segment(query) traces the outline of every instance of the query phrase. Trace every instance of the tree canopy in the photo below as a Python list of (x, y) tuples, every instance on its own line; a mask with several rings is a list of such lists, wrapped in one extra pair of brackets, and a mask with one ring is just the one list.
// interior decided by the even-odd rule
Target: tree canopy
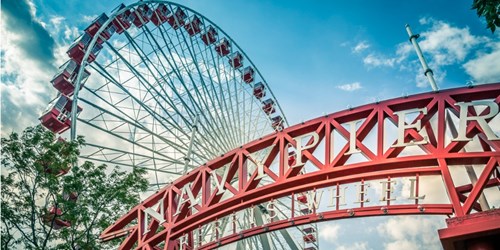
[(496, 29), (496, 27), (500, 27), (500, 0), (474, 0), (471, 8), (476, 10), (479, 17), (484, 16), (486, 20), (487, 24), (487, 28), (491, 30), (493, 34), (494, 33)]
[(117, 242), (100, 243), (98, 239), (99, 234), (119, 217), (140, 201), (139, 194), (147, 189), (148, 185), (144, 170), (136, 168), (129, 171), (122, 171), (118, 167), (110, 168), (105, 165), (95, 165), (89, 161), (77, 166), (79, 149), (85, 143), (82, 137), (70, 142), (55, 138), (53, 133), (39, 126), (27, 128), (22, 134), (12, 133), (6, 138), (1, 139), (2, 148), (1, 203), (1, 249), (111, 249)]

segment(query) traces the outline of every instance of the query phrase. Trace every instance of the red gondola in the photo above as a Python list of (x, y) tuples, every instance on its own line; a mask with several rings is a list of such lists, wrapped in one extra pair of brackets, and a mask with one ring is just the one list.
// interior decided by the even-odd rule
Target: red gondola
[(217, 39), (217, 34), (218, 36), (216, 29), (211, 26), (209, 26), (204, 34), (202, 34), (201, 38), (202, 40), (207, 46), (214, 43)]
[(262, 110), (268, 115), (269, 115), (275, 112), (274, 103), (275, 102), (271, 99), (268, 99), (262, 102), (263, 103)]
[(313, 227), (306, 227), (308, 228), (303, 228), (305, 229), (301, 230), (307, 234), (310, 234), (316, 231)]
[(78, 194), (75, 192), (63, 192), (63, 199), (69, 201), (76, 202), (78, 198)]
[(190, 36), (193, 36), (201, 32), (201, 27), (202, 23), (199, 17), (195, 15), (191, 18), (191, 19), (189, 23), (185, 24), (184, 27)]
[(44, 170), (46, 173), (55, 175), (57, 177), (62, 176), (66, 174), (70, 171), (71, 167), (70, 165), (65, 166), (57, 171), (58, 172), (54, 172), (50, 167), (50, 164), (52, 163), (45, 163), (44, 166), (45, 167)]
[[(92, 22), (85, 30), (85, 32), (89, 34), (92, 37), (94, 37), (97, 32), (101, 27), (108, 19), (108, 16), (104, 13), (103, 13), (100, 15), (95, 19)], [(110, 37), (106, 38), (109, 39), (109, 38)]]
[[(48, 129), (55, 133), (62, 133), (70, 128), (71, 124), (70, 116), (71, 112), (72, 104), (73, 100), (64, 95), (60, 95), (52, 101), (49, 105), (47, 109), (42, 115), (39, 119), (42, 125)], [(77, 116), (82, 110), (82, 108), (78, 106), (77, 111)]]
[(305, 204), (306, 202), (307, 204), (307, 196), (305, 195), (301, 195), (297, 197), (297, 200), (300, 202)]
[(149, 22), (153, 14), (153, 10), (151, 10), (147, 4), (142, 4), (144, 5), (140, 5), (130, 14), (134, 16), (133, 23), (137, 28), (140, 28), (145, 24)]
[(216, 46), (215, 49), (219, 56), (225, 56), (229, 54), (230, 50), (230, 45), (229, 41), (225, 38), (222, 38)]
[[(71, 96), (75, 90), (74, 83), (78, 74), (80, 67), (74, 60), (69, 60), (59, 68), (59, 72), (54, 76), (51, 82), (56, 89), (61, 93), (67, 96)], [(80, 88), (81, 89), (86, 81), (90, 75), (90, 72), (85, 69), (83, 73), (81, 81)]]
[(71, 165), (68, 165), (61, 168), (62, 169), (57, 169), (57, 171), (53, 171), (55, 170), (51, 168), (51, 165), (54, 163), (51, 161), (38, 160), (37, 163), (38, 164), (42, 167), (44, 172), (48, 174), (55, 175), (53, 176), (58, 177), (67, 174), (71, 168)]
[(312, 234), (306, 234), (308, 235), (304, 235), (303, 238), (304, 242), (309, 243), (317, 242), (316, 241), (316, 239), (314, 235)]
[[(92, 38), (89, 34), (85, 32), (85, 33), (75, 40), (73, 44), (70, 47), (67, 52), (68, 56), (74, 60), (80, 65), (82, 62), (85, 52), (85, 51), (88, 47)], [(96, 43), (93, 48), (87, 60), (89, 63), (93, 62), (102, 48), (102, 44)]]
[(71, 223), (58, 217), (62, 215), (62, 211), (60, 208), (52, 207), (43, 218), (46, 225), (51, 225), (52, 221), (54, 222), (53, 224), (53, 228), (56, 230), (60, 229), (64, 227), (70, 227), (71, 225)]
[(244, 69), (242, 77), (243, 81), (247, 83), (251, 83), (254, 79), (254, 69), (250, 66), (248, 66)]
[(181, 26), (185, 24), (185, 20), (187, 17), (187, 16), (183, 10), (181, 8), (177, 7), (173, 15), (171, 12), (167, 17), (167, 21), (171, 26), (173, 29), (177, 29)]
[(260, 100), (264, 95), (265, 97), (265, 87), (263, 83), (261, 82), (258, 83), (254, 85), (253, 94), (256, 98)]
[(151, 22), (152, 21), (154, 25), (158, 26), (162, 24), (167, 21), (167, 16), (171, 13), (167, 6), (165, 4), (161, 3), (160, 3), (155, 10), (151, 18)]
[[(118, 15), (113, 19), (112, 23), (113, 23), (116, 29), (116, 33), (120, 34), (131, 27), (131, 23), (132, 23), (135, 17), (136, 16), (131, 15), (131, 10), (127, 10), (122, 13)], [(120, 10), (125, 8), (125, 5), (122, 3), (113, 10), (112, 13), (114, 13)]]
[(240, 52), (237, 51), (232, 54), (230, 59), (229, 62), (232, 67), (236, 69), (241, 67), (243, 64), (243, 58)]
[[(94, 20), (85, 30), (85, 32), (89, 34), (92, 38), (96, 35), (97, 31), (101, 28), (108, 19), (107, 15), (103, 13)], [(97, 38), (97, 43), (101, 44), (110, 39), (113, 34), (115, 33), (116, 29), (115, 24), (111, 23), (100, 33), (98, 40)]]
[(272, 121), (272, 127), (277, 131), (281, 131), (283, 128), (283, 120), (281, 116), (276, 116), (271, 119)]

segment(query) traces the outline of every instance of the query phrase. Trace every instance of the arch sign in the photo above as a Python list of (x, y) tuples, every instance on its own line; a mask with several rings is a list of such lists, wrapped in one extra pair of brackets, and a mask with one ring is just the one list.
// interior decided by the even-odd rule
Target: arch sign
[[(500, 131), (500, 82), (471, 88), (462, 88), (422, 94), (375, 103), (327, 115), (290, 127), (237, 148), (203, 165), (163, 188), (138, 205), (103, 232), (100, 238), (104, 241), (122, 237), (121, 249), (210, 249), (266, 232), (320, 221), (367, 216), (414, 214), (435, 214), (461, 216), (486, 210), (480, 199), (488, 188), (499, 193)], [(470, 184), (458, 185), (452, 169), (473, 168)], [(260, 208), (266, 218), (257, 220), (250, 211), (254, 208)], [(285, 211), (276, 208), (284, 204), (290, 208)], [(432, 184), (424, 182), (426, 178), (436, 180)], [(429, 189), (431, 184), (441, 188)]]

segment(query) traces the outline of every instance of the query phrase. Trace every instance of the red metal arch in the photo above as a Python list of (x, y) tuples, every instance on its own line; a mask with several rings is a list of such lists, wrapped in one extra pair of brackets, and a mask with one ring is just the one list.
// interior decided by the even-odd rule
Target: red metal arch
[[(174, 249), (180, 247), (182, 237), (187, 247), (207, 249), (237, 241), (242, 238), (266, 232), (318, 221), (364, 216), (407, 214), (442, 214), (460, 216), (470, 214), (472, 210), (481, 211), (477, 199), (485, 188), (500, 185), (500, 140), (484, 124), (497, 116), (500, 99), (500, 82), (476, 87), (447, 90), (436, 93), (428, 93), (371, 104), (317, 118), (288, 128), (237, 148), (207, 163), (160, 190), (137, 206), (102, 233), (101, 239), (106, 240), (125, 236), (121, 249)], [(358, 208), (342, 209), (337, 205), (333, 210), (320, 213), (313, 211), (309, 214), (293, 214), (297, 194), (326, 187), (378, 179), (427, 176), (436, 175), (442, 177), (450, 202), (449, 204), (420, 204), (417, 198), (414, 204), (396, 205), (389, 200), (382, 206), (365, 206), (362, 201)], [(247, 208), (290, 195), (292, 210), (288, 218), (239, 231), (218, 235), (210, 242), (196, 243), (194, 232), (203, 226)], [(448, 166), (484, 164), (485, 168), (475, 184), (457, 187), (454, 183)], [(387, 149), (384, 145), (387, 121), (393, 123), (402, 134)], [(482, 149), (478, 152), (466, 152), (464, 148), (472, 137), (476, 137)], [(333, 153), (334, 130), (346, 140), (338, 153)], [(377, 135), (376, 146), (371, 149), (363, 142), (374, 130)], [(419, 155), (402, 156), (404, 149), (416, 146), (424, 152)], [(408, 110), (418, 113), (413, 123), (406, 123), (402, 118)], [(456, 129), (453, 121), (447, 116), (447, 111), (464, 121)], [(358, 153), (366, 157), (365, 161), (349, 163), (350, 158)], [(255, 159), (255, 153), (267, 151), (267, 156), (259, 160)], [(315, 170), (305, 174), (301, 171), (306, 163)], [(289, 146), (295, 148), (297, 159), (290, 158)], [(271, 183), (261, 186), (262, 174), (270, 179)], [(457, 139), (447, 142), (445, 138), (448, 131)], [(160, 203), (155, 216), (151, 216), (151, 208)], [(477, 104), (487, 107), (480, 112), (472, 107)], [(226, 171), (226, 176), (216, 173), (218, 169)], [(348, 129), (357, 123), (361, 124), (358, 129)], [(257, 163), (258, 167), (253, 169), (248, 166)], [(484, 117), (483, 121), (473, 117)], [(305, 138), (306, 144), (300, 142)]]

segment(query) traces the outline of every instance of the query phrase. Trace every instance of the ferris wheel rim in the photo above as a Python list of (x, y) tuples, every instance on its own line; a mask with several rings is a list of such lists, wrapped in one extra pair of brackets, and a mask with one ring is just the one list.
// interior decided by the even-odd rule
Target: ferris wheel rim
[[(248, 64), (252, 66), (256, 73), (261, 79), (272, 99), (274, 100), (285, 125), (288, 126), (288, 122), (284, 113), (277, 99), (263, 76), (253, 62), (247, 55), (243, 49), (239, 46), (237, 42), (215, 23), (200, 13), (190, 8), (180, 4), (167, 1), (157, 0), (149, 0), (145, 1), (140, 1), (124, 6), (126, 7), (110, 13), (108, 20), (105, 21), (98, 30), (89, 43), (88, 47), (85, 52), (82, 61), (81, 66), (78, 70), (74, 87), (73, 99), (71, 113), (71, 127), (70, 125), (71, 140), (75, 140), (77, 136), (77, 123), (79, 122), (78, 115), (78, 101), (86, 102), (84, 99), (80, 99), (80, 91), (83, 86), (82, 79), (85, 70), (89, 65), (91, 68), (94, 63), (89, 63), (88, 59), (101, 34), (102, 34), (110, 23), (118, 16), (129, 10), (131, 10), (138, 6), (145, 4), (151, 5), (152, 4), (158, 4), (163, 3), (174, 7), (178, 7), (188, 11), (192, 14), (197, 15), (209, 24), (213, 26), (222, 36), (231, 42), (231, 46), (243, 55)], [(150, 169), (158, 173), (159, 169)], [(145, 28), (137, 28), (141, 30)]]

